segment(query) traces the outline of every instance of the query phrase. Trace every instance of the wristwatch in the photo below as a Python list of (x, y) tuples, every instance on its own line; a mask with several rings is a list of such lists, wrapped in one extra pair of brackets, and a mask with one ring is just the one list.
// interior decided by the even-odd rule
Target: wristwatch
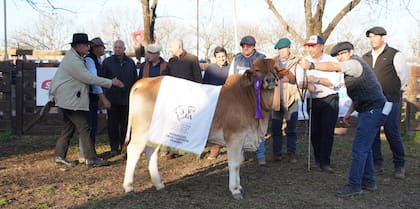
[(313, 62), (310, 62), (310, 65), (309, 70), (314, 69), (315, 69), (315, 66)]

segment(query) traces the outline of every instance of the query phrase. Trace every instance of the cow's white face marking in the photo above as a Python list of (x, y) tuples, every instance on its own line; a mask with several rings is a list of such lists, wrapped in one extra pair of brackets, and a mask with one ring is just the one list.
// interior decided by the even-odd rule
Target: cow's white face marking
[(186, 106), (180, 105), (175, 108), (175, 114), (177, 115), (177, 119), (180, 120), (185, 119), (192, 120), (193, 114), (196, 112), (196, 108), (193, 106)]

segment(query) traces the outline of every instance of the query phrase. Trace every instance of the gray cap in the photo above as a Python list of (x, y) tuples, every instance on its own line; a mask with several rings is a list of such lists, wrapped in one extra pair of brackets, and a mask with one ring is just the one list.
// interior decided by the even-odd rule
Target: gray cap
[(256, 42), (254, 37), (249, 35), (248, 35), (246, 36), (245, 36), (241, 39), (240, 43), (240, 47), (241, 46), (245, 44), (255, 46)]
[(354, 49), (353, 44), (347, 41), (343, 41), (345, 42), (340, 42), (335, 45), (331, 50), (330, 54), (334, 57), (338, 55), (338, 53), (344, 50), (352, 50)]
[(366, 37), (369, 37), (369, 34), (372, 33), (376, 35), (382, 35), (380, 36), (387, 35), (387, 34), (386, 30), (383, 27), (377, 26), (374, 27), (366, 31)]

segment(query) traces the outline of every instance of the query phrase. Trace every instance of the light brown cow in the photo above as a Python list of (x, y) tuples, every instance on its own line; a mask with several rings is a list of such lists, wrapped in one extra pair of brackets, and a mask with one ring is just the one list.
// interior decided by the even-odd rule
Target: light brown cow
[[(235, 199), (243, 199), (243, 190), (240, 184), (240, 175), (239, 173), (240, 165), (243, 160), (243, 151), (247, 148), (255, 149), (267, 129), (270, 108), (272, 103), (274, 88), (277, 82), (278, 78), (290, 73), (284, 69), (278, 70), (274, 67), (275, 61), (271, 59), (256, 60), (253, 64), (252, 69), (248, 70), (242, 75), (237, 74), (229, 76), (225, 84), (222, 88), (219, 96), (208, 139), (209, 142), (217, 143), (226, 145), (229, 171), (229, 188), (232, 194)], [(153, 185), (159, 190), (163, 189), (164, 185), (161, 181), (157, 163), (159, 146), (155, 147), (147, 146), (150, 125), (158, 91), (163, 77), (147, 78), (137, 81), (133, 86), (130, 93), (130, 97), (128, 126), (126, 138), (127, 148), (127, 161), (123, 186), (126, 192), (133, 192), (133, 178), (136, 165), (141, 154), (144, 150), (148, 161), (148, 168)], [(260, 89), (261, 95), (261, 100), (260, 105), (263, 118), (256, 120), (256, 113), (257, 95), (254, 87), (254, 83), (257, 77), (262, 81)], [(131, 131), (131, 141), (130, 138), (130, 129)]]

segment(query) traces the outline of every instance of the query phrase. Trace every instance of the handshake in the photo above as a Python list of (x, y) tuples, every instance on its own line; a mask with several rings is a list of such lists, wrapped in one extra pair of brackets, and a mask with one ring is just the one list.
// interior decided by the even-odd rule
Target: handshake
[(112, 85), (118, 87), (123, 88), (124, 87), (124, 83), (115, 77), (115, 78), (112, 79)]

